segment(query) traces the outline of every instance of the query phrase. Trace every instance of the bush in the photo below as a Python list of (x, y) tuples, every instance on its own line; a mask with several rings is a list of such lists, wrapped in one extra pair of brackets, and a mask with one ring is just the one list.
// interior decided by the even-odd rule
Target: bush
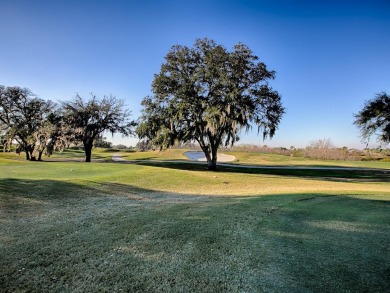
[(304, 157), (316, 159), (329, 160), (347, 160), (349, 156), (349, 154), (347, 150), (334, 148), (315, 148), (309, 147), (304, 150)]
[(117, 144), (119, 145), (115, 145), (114, 148), (120, 150), (126, 150), (128, 147), (127, 146), (122, 144)]
[(230, 151), (249, 152), (256, 152), (270, 154), (276, 154), (289, 156), (294, 155), (295, 151), (296, 151), (294, 147), (290, 147), (290, 149), (289, 149), (282, 147), (274, 147), (276, 148), (265, 146), (267, 145), (261, 146), (259, 146), (246, 144), (244, 145), (240, 145), (232, 147), (233, 148), (226, 149), (226, 151)]
[(346, 147), (340, 148), (336, 148), (332, 142), (328, 137), (327, 139), (320, 139), (312, 142), (309, 146), (305, 148), (303, 152), (303, 156), (308, 158), (326, 160), (361, 160), (361, 153), (355, 150), (350, 150)]

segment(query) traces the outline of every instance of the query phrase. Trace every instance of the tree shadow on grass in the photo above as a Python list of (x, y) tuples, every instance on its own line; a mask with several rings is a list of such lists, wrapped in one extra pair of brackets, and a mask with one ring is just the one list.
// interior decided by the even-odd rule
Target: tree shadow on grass
[[(18, 225), (5, 223), (0, 232), (7, 231), (9, 240), (1, 237), (0, 268), (0, 286), (5, 292), (22, 291), (79, 291), (86, 287), (91, 292), (97, 292), (103, 288), (109, 291), (140, 292), (145, 291), (196, 292), (260, 292), (264, 291), (285, 292), (385, 292), (389, 286), (390, 259), (388, 240), (390, 236), (390, 201), (324, 194), (289, 194), (254, 197), (208, 197), (158, 192), (129, 185), (105, 183), (88, 186), (51, 180), (0, 179), (2, 207), (5, 199), (18, 203), (9, 209), (18, 224), (25, 215), (21, 207), (28, 205), (48, 205), (52, 210), (51, 216), (31, 223), (22, 222)], [(83, 201), (91, 197), (97, 201)], [(6, 219), (10, 214), (2, 214)]]
[(9, 213), (17, 213), (22, 212), (22, 209), (44, 209), (48, 207), (71, 205), (77, 205), (82, 201), (92, 198), (97, 199), (107, 197), (123, 197), (129, 201), (158, 204), (164, 202), (179, 203), (183, 201), (199, 198), (209, 198), (206, 196), (184, 196), (180, 194), (169, 193), (145, 189), (130, 185), (107, 182), (100, 182), (88, 181), (88, 185), (84, 184), (79, 184), (58, 180), (36, 180), (8, 178), (4, 178), (0, 180), (0, 212)]
[(49, 180), (35, 180), (23, 179), (5, 178), (0, 180), (0, 213), (4, 216), (11, 215), (17, 217), (30, 217), (36, 215), (40, 215), (47, 209), (55, 208), (62, 205), (76, 204), (82, 200), (90, 196), (99, 196), (99, 193), (95, 189), (80, 185), (63, 181)]
[[(294, 177), (325, 180), (326, 181), (343, 182), (390, 182), (390, 169), (370, 168), (355, 168), (324, 165), (303, 165), (285, 166), (263, 165), (252, 165), (247, 168), (242, 165), (235, 166), (231, 164), (219, 164), (216, 171), (208, 171), (207, 167), (207, 163), (194, 162), (178, 159), (174, 161), (154, 161), (157, 157), (153, 156), (149, 156), (144, 158), (134, 160), (114, 161), (118, 164), (134, 164), (172, 169), (194, 171), (241, 173), (248, 174), (258, 174)], [(57, 158), (50, 158), (43, 162), (51, 162), (70, 161), (75, 162), (80, 161), (80, 163), (85, 159)], [(94, 163), (113, 163), (113, 160), (108, 160), (103, 157), (96, 157)]]
[[(331, 169), (333, 168), (328, 166), (321, 169), (315, 169), (319, 166), (304, 166), (296, 168), (269, 166), (263, 166), (267, 168), (251, 168), (228, 166), (220, 164), (216, 172), (242, 173), (247, 174), (258, 174), (284, 176), (299, 177), (304, 177), (314, 179), (318, 179), (338, 182), (342, 181), (351, 182), (390, 182), (390, 170), (386, 169), (380, 169), (372, 168), (373, 169), (360, 168), (353, 169), (334, 167), (338, 169)], [(143, 161), (136, 164), (151, 166), (180, 170), (201, 171), (208, 171), (206, 164), (181, 163), (167, 162), (161, 162)]]
[[(251, 252), (241, 260), (247, 270), (248, 277), (255, 279), (255, 291), (262, 291), (266, 288), (273, 288), (272, 291), (287, 292), (338, 292), (342, 291), (363, 292), (381, 292), (389, 287), (390, 257), (388, 240), (390, 236), (390, 216), (388, 212), (390, 201), (372, 200), (347, 196), (331, 196), (327, 194), (303, 194), (301, 195), (283, 195), (251, 198), (231, 206), (214, 207), (208, 214), (213, 215), (212, 221), (217, 221), (220, 215), (230, 210), (231, 215), (226, 217), (233, 229), (220, 241), (220, 245), (227, 245), (226, 249), (237, 246)], [(229, 238), (237, 236), (237, 243), (229, 243)]]
[[(337, 292), (342, 291), (363, 292), (368, 291), (381, 292), (389, 286), (390, 281), (387, 277), (390, 270), (388, 249), (389, 225), (390, 217), (387, 211), (390, 206), (390, 201), (364, 199), (347, 196), (334, 196), (326, 194), (308, 194), (292, 195), (287, 194), (261, 197), (231, 198), (220, 200), (219, 204), (194, 211), (188, 203), (182, 208), (176, 206), (165, 210), (163, 214), (159, 214), (159, 220), (165, 225), (152, 227), (140, 246), (144, 247), (142, 255), (149, 256), (162, 251), (170, 257), (177, 257), (177, 250), (184, 251), (181, 256), (183, 259), (178, 271), (173, 272), (168, 269), (164, 272), (160, 272), (166, 279), (173, 278), (179, 282), (185, 279), (185, 272), (192, 270), (193, 278), (212, 282), (211, 291), (225, 291), (262, 292), (266, 290), (278, 292)], [(125, 252), (132, 251), (133, 247), (124, 245), (121, 249)], [(204, 269), (206, 264), (213, 263), (212, 272)], [(153, 240), (158, 241), (159, 246), (149, 246)], [(206, 282), (197, 284), (207, 287), (211, 284)], [(155, 239), (154, 231), (160, 235)]]

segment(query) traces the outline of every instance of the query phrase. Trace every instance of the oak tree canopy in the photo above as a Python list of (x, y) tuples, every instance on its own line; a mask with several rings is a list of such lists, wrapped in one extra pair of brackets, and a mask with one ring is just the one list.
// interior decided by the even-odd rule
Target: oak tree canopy
[(101, 100), (92, 94), (90, 99), (85, 100), (77, 94), (72, 101), (61, 102), (62, 110), (62, 114), (66, 125), (71, 128), (71, 140), (75, 142), (81, 142), (83, 145), (86, 157), (85, 162), (91, 162), (92, 149), (94, 142), (103, 132), (118, 133), (127, 136), (131, 134), (133, 126), (135, 126), (135, 122), (130, 119), (131, 112), (124, 107), (124, 101), (113, 96), (104, 96)]
[(140, 123), (137, 129), (138, 137), (148, 139), (151, 143), (162, 148), (172, 146), (178, 141), (183, 142), (194, 141), (198, 142), (207, 159), (209, 170), (215, 170), (217, 162), (217, 151), (219, 147), (231, 145), (238, 141), (241, 129), (248, 131), (255, 125), (258, 131), (262, 133), (263, 139), (274, 136), (285, 110), (282, 105), (280, 95), (270, 87), (269, 81), (275, 78), (275, 72), (267, 69), (266, 65), (243, 43), (236, 44), (231, 52), (221, 45), (217, 44), (212, 40), (206, 38), (197, 40), (192, 48), (178, 45), (172, 47), (166, 56), (159, 73), (155, 75), (152, 85), (153, 95), (147, 97), (142, 101), (143, 109)]

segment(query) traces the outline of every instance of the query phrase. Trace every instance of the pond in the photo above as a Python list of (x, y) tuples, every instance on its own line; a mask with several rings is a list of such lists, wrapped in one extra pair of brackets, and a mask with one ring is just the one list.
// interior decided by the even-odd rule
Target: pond
[[(184, 153), (187, 158), (193, 161), (206, 161), (206, 159), (204, 153), (201, 151), (189, 151)], [(220, 162), (230, 162), (235, 160), (236, 159), (235, 156), (218, 153), (217, 156), (217, 161)]]

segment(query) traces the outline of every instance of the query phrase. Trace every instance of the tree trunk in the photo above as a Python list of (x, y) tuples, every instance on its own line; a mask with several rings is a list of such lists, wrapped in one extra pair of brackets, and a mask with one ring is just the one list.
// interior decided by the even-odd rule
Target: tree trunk
[(28, 150), (25, 150), (26, 160), (30, 160), (30, 156)]
[(205, 151), (205, 155), (207, 160), (208, 167), (208, 170), (212, 171), (216, 171), (217, 169), (217, 150), (213, 150), (212, 148), (211, 153), (211, 155), (208, 151), (207, 154)]
[(32, 161), (36, 161), (36, 157), (33, 151), (30, 151), (30, 160)]
[(210, 159), (212, 160), (207, 160), (208, 168), (208, 170), (212, 171), (216, 171), (217, 170), (217, 166), (216, 161), (215, 159)]
[(86, 155), (85, 162), (91, 162), (92, 147), (93, 147), (92, 143), (90, 144), (91, 143), (86, 143), (85, 145), (84, 143), (85, 157)]
[(198, 141), (201, 147), (201, 148), (205, 155), (207, 161), (208, 169), (208, 170), (212, 171), (216, 171), (217, 169), (217, 152), (218, 148), (213, 147), (213, 145), (206, 145), (202, 142), (204, 141)]
[(42, 161), (42, 159), (43, 151), (39, 151), (38, 160), (38, 161)]
[(30, 159), (30, 161), (36, 161), (36, 157), (34, 151), (34, 149), (30, 146), (27, 147)]

